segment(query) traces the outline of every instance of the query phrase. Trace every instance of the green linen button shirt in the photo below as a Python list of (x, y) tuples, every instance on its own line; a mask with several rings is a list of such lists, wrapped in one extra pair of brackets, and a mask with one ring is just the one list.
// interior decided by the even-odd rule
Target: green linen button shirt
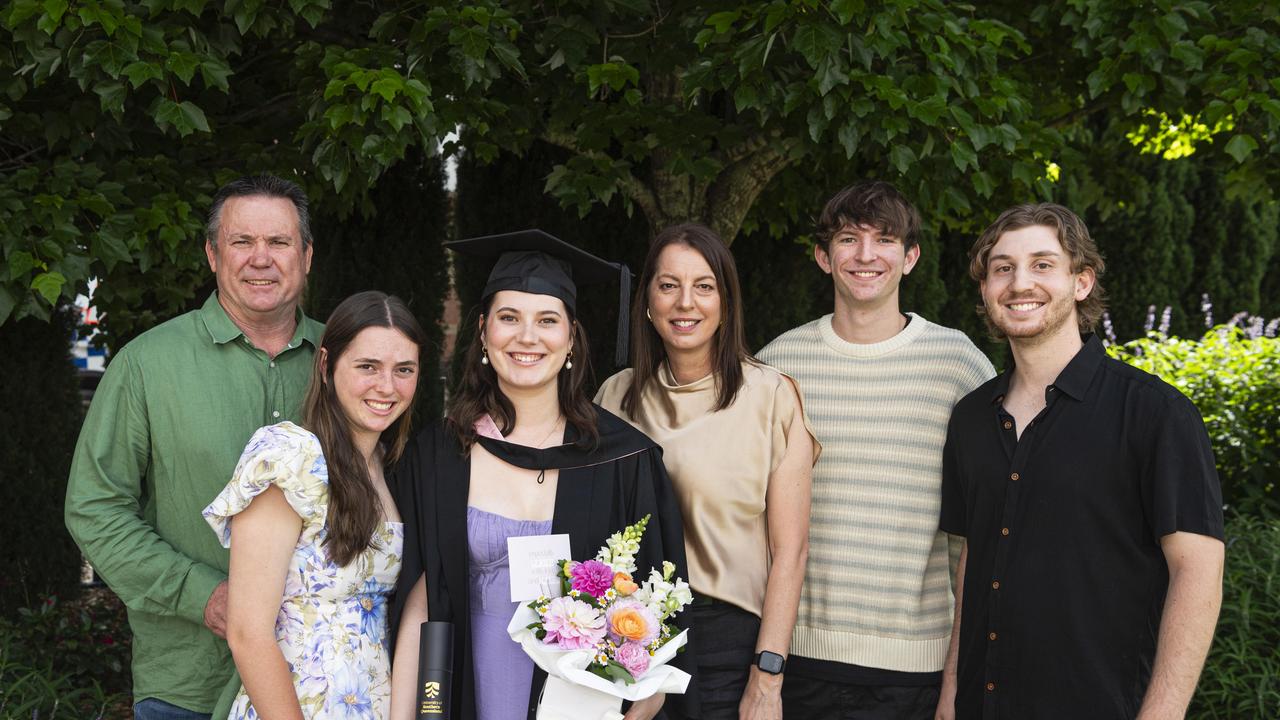
[(297, 421), (324, 326), (299, 311), (297, 329), (285, 350), (273, 358), (252, 345), (223, 309), (214, 292), (201, 308), (170, 320), (139, 336), (116, 354), (100, 382), (79, 437), (70, 474), (65, 510), (67, 527), (100, 575), (126, 605), (133, 634), (133, 700), (156, 698), (197, 712), (210, 713), (235, 670), (227, 645), (203, 625), (203, 609), (216, 586), (227, 577), (229, 555), (202, 518), (201, 511), (226, 485), (249, 438), (257, 428), (286, 420)]

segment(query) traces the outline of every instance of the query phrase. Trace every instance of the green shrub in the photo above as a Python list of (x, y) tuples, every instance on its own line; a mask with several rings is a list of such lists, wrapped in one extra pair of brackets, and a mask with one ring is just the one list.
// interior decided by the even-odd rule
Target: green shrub
[(1198, 720), (1280, 718), (1280, 522), (1239, 515), (1229, 519), (1226, 535), (1227, 545), (1223, 604), (1214, 643), (1187, 717)]
[(61, 603), (51, 596), (32, 608), (21, 608), (14, 619), (0, 618), (0, 720), (15, 718), (43, 720), (126, 717), (130, 703), (130, 637), (122, 603), (108, 591), (99, 589), (72, 603)]
[(1208, 331), (1200, 341), (1153, 336), (1109, 348), (1113, 356), (1162, 378), (1182, 391), (1195, 403), (1204, 419), (1213, 446), (1223, 490), (1224, 503), (1233, 511), (1274, 519), (1280, 517), (1280, 492), (1275, 485), (1280, 478), (1280, 339), (1261, 337), (1249, 340), (1239, 328), (1221, 327)]

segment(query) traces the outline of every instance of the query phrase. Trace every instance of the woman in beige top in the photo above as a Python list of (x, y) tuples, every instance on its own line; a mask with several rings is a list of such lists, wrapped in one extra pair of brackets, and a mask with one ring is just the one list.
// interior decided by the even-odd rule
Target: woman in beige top
[(781, 718), (781, 684), (799, 600), (807, 553), (811, 469), (820, 449), (806, 421), (795, 384), (776, 370), (755, 360), (746, 349), (740, 288), (733, 256), (712, 230), (696, 223), (667, 228), (654, 240), (642, 271), (632, 313), (632, 368), (607, 379), (597, 396), (597, 403), (627, 419), (659, 443), (684, 516), (689, 579), (697, 599), (693, 608), (695, 676), (704, 719), (769, 720)]

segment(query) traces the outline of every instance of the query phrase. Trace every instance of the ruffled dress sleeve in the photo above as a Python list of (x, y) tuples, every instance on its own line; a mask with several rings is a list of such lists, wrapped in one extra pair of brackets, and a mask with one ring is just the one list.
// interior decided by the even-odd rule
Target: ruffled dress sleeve
[(231, 519), (247, 508), (252, 500), (273, 484), (280, 488), (290, 506), (303, 520), (302, 541), (309, 541), (323, 528), (327, 513), (328, 487), (327, 469), (318, 439), (312, 434), (289, 421), (261, 428), (253, 435), (242, 454), (231, 480), (214, 500), (201, 513), (225, 548), (231, 545)]

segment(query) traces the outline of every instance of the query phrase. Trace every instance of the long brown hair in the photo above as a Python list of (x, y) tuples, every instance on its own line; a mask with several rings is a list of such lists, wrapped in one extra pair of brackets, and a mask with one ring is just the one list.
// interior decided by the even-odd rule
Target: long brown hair
[(642, 393), (649, 383), (653, 382), (666, 353), (661, 337), (647, 317), (649, 290), (656, 274), (658, 258), (665, 247), (675, 244), (682, 244), (699, 252), (710, 267), (715, 278), (720, 300), (722, 323), (713, 336), (712, 365), (717, 391), (716, 411), (730, 407), (743, 383), (742, 361), (755, 362), (746, 344), (740, 284), (735, 261), (728, 248), (714, 231), (699, 223), (687, 223), (666, 228), (660, 232), (651, 245), (642, 270), (631, 313), (632, 333), (631, 360), (633, 371), (631, 384), (622, 400), (622, 409), (627, 415), (634, 416)]
[[(476, 440), (475, 422), (488, 414), (503, 435), (509, 434), (516, 424), (516, 410), (499, 386), (496, 373), (492, 365), (482, 363), (484, 331), (482, 327), (473, 337), (465, 352), (459, 383), (447, 411), (447, 419), (464, 452), (468, 452)], [(585, 389), (592, 376), (589, 348), (584, 330), (570, 311), (572, 354), (572, 368), (561, 368), (558, 375), (557, 389), (560, 410), (566, 419), (566, 423), (575, 427), (579, 437), (577, 444), (583, 447), (593, 447), (599, 439), (596, 411)], [(470, 313), (482, 325), (488, 321), (496, 292)]]
[[(352, 295), (338, 305), (328, 319), (321, 341), (322, 352), (316, 352), (314, 372), (304, 400), (302, 425), (318, 437), (328, 468), (329, 500), (325, 545), (331, 560), (339, 566), (345, 566), (368, 548), (381, 516), (381, 504), (368, 472), (366, 461), (354, 444), (349, 421), (336, 394), (334, 372), (340, 358), (361, 331), (372, 326), (396, 329), (417, 346), (420, 354), (425, 342), (425, 332), (402, 300), (378, 291), (367, 291)], [(399, 458), (409, 438), (412, 413), (410, 406), (381, 435), (384, 466), (390, 466)]]

